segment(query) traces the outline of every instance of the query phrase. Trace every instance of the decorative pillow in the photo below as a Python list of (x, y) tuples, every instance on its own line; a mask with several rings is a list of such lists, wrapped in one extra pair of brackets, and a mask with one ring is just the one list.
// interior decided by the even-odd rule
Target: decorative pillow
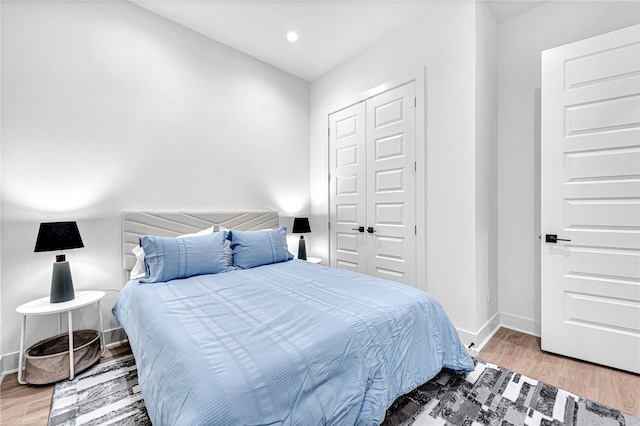
[(220, 232), (224, 232), (225, 236), (224, 243), (224, 257), (228, 267), (233, 270), (233, 251), (230, 246), (231, 242), (229, 238), (230, 230), (227, 229), (223, 227), (220, 227)]
[[(131, 251), (136, 257), (136, 262), (130, 273), (130, 280), (142, 278), (146, 276), (145, 263), (144, 265), (145, 254), (143, 249), (139, 245), (134, 247)], [(205, 229), (194, 233), (184, 234), (177, 237), (178, 238), (196, 236), (212, 234), (214, 231), (214, 226)]]
[(221, 273), (227, 271), (223, 248), (224, 232), (219, 232), (208, 235), (176, 238), (170, 237), (140, 236), (140, 244), (145, 253), (145, 262), (146, 276), (140, 282), (148, 283), (169, 281), (175, 279), (185, 278), (196, 275)]
[(230, 246), (233, 251), (233, 266), (245, 269), (257, 266), (291, 260), (294, 257), (288, 250), (286, 239), (286, 227), (269, 230), (249, 231), (242, 231), (230, 230), (230, 236), (231, 244)]
[(143, 249), (138, 244), (130, 251), (136, 256), (136, 262), (130, 274), (130, 278), (131, 280), (145, 277), (146, 275), (145, 267), (144, 262), (145, 254)]

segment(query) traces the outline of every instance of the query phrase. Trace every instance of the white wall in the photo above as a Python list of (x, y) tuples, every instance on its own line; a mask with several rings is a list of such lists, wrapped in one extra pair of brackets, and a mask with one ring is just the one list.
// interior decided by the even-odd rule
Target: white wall
[(499, 228), (498, 232), (499, 284), (501, 320), (504, 325), (534, 334), (540, 334), (540, 235), (540, 192), (540, 123), (541, 51), (636, 24), (640, 21), (640, 2), (587, 1), (583, 2), (549, 2), (523, 15), (505, 22), (499, 26), (499, 137), (498, 160), (498, 208)]
[[(419, 248), (419, 287), (426, 289), (442, 303), (467, 344), (487, 318), (480, 320), (476, 315), (476, 266), (476, 148), (483, 150), (482, 144), (476, 146), (476, 7), (474, 2), (434, 2), (429, 12), (387, 39), (340, 65), (311, 83), (311, 156), (315, 161), (311, 165), (311, 200), (315, 242), (311, 250), (314, 256), (328, 257), (327, 228), (327, 115), (333, 111), (365, 97), (370, 89), (389, 82), (397, 82), (408, 77), (421, 78), (426, 66), (426, 105), (419, 120), (426, 128), (426, 139), (418, 142), (424, 144), (419, 149), (418, 168), (423, 170), (424, 181), (418, 181), (418, 195), (423, 207), (418, 210), (418, 231), (425, 246)], [(490, 144), (490, 130), (482, 130), (483, 140)], [(324, 229), (322, 244), (314, 228)], [(425, 94), (418, 92), (418, 102), (425, 102)], [(482, 160), (484, 169), (490, 162)], [(485, 98), (490, 103), (491, 95)]]
[[(2, 221), (2, 145), (2, 130), (3, 126), (2, 101), (1, 103), (2, 95), (2, 85), (0, 84), (0, 321), (2, 318), (2, 314), (3, 310), (2, 303), (2, 227), (1, 225)], [(3, 339), (0, 336), (0, 373), (5, 370), (3, 361), (4, 347)], [(0, 46), (2, 46), (2, 2), (0, 2)], [(2, 81), (2, 55), (0, 52), (0, 82)]]
[[(2, 163), (2, 247), (0, 348), (3, 354), (18, 354), (20, 320), (14, 309), (24, 302), (48, 295), (54, 253), (32, 253), (40, 221), (76, 220), (86, 247), (68, 252), (76, 290), (121, 288), (124, 282), (121, 259), (121, 212), (126, 209), (280, 209), (288, 225), (294, 215), (308, 213), (309, 187), (309, 87), (308, 83), (168, 21), (127, 2), (14, 2), (2, 3)], [(56, 332), (52, 319), (30, 322), (28, 338), (31, 342)], [(117, 327), (109, 312), (116, 293), (111, 293), (104, 308), (105, 327)], [(77, 314), (78, 323), (92, 325), (90, 309)]]
[(476, 327), (478, 335), (476, 343), (481, 344), (499, 324), (498, 307), (498, 292), (499, 288), (497, 273), (498, 266), (497, 251), (497, 171), (498, 119), (498, 26), (485, 2), (478, 2), (476, 8), (476, 63), (475, 138), (476, 174), (475, 178), (476, 196), (476, 208), (475, 212), (476, 226)]

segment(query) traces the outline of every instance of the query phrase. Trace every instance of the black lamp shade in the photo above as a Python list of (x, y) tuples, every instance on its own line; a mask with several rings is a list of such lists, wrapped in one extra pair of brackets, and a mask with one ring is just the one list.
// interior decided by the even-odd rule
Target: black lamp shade
[[(53, 251), (59, 251), (84, 247), (76, 222), (51, 222), (49, 223), (41, 223), (40, 226), (34, 251), (36, 252)], [(75, 298), (75, 293), (69, 263), (63, 254), (56, 255), (56, 261), (53, 265), (53, 271), (51, 283), (50, 302), (55, 303), (66, 302)]]
[(310, 227), (309, 220), (308, 218), (294, 218), (292, 233), (310, 233), (311, 231)]
[(51, 222), (47, 223), (41, 223), (40, 226), (34, 251), (36, 252), (65, 250), (70, 249), (80, 248), (84, 247), (76, 222)]

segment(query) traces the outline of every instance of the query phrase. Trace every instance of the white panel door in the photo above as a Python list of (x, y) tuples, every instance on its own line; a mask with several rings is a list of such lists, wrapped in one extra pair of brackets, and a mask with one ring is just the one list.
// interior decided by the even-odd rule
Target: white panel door
[(410, 83), (367, 100), (366, 110), (367, 116), (367, 237), (369, 241), (367, 255), (368, 274), (416, 286), (415, 248), (416, 244), (415, 226), (416, 222), (415, 167), (415, 83)]
[(633, 372), (640, 373), (640, 25), (545, 51), (542, 57), (542, 256), (542, 349), (549, 351)]
[(415, 225), (416, 221), (415, 166), (415, 83), (411, 82), (329, 115), (330, 237), (330, 265), (342, 269), (348, 269), (411, 285), (416, 287), (416, 246)]
[(330, 210), (330, 222), (331, 248), (330, 265), (337, 268), (346, 269), (363, 273), (367, 273), (364, 227), (366, 220), (366, 189), (365, 102), (361, 102), (350, 107), (329, 115), (329, 136)]

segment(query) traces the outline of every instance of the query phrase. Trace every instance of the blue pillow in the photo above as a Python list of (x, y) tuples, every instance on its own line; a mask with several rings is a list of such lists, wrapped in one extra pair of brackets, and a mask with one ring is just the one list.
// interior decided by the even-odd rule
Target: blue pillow
[(163, 282), (175, 279), (185, 278), (196, 275), (221, 273), (227, 271), (227, 265), (224, 258), (223, 243), (225, 236), (225, 232), (216, 232), (208, 235), (176, 238), (171, 237), (145, 236), (140, 236), (140, 245), (143, 249), (145, 254), (145, 264), (146, 276), (139, 281), (145, 283)]
[(293, 256), (288, 250), (286, 239), (286, 227), (269, 230), (249, 231), (241, 231), (231, 230), (229, 236), (233, 253), (233, 266), (245, 269), (257, 266), (291, 260)]

